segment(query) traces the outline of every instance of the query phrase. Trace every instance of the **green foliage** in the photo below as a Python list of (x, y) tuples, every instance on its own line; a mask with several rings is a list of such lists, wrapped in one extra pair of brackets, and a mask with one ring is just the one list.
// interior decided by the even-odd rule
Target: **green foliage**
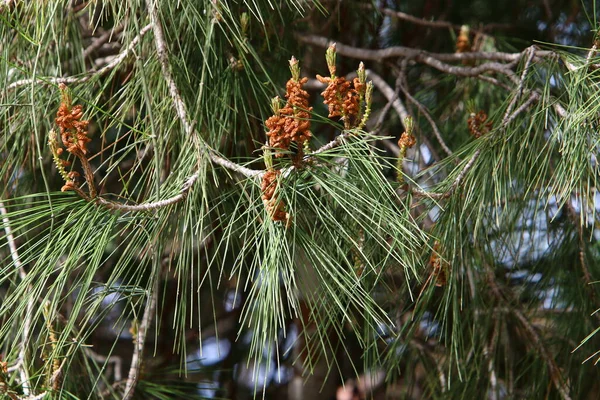
[[(513, 40), (489, 27), (495, 14), (480, 3), (453, 8), (449, 24), (435, 27), (416, 2), (379, 10), (367, 2), (244, 1), (114, 2), (4, 2), (0, 7), (0, 76), (5, 85), (0, 94), (0, 352), (0, 393), (18, 398), (191, 398), (211, 380), (222, 387), (215, 395), (232, 396), (231, 385), (245, 386), (249, 395), (279, 395), (275, 374), (293, 367), (327, 395), (331, 382), (379, 372), (387, 378), (373, 396), (445, 398), (582, 398), (596, 392), (594, 361), (600, 344), (596, 331), (600, 295), (594, 282), (600, 278), (598, 238), (598, 57), (589, 35), (576, 31), (567, 46), (529, 47), (529, 28), (517, 32)], [(272, 97), (283, 96), (291, 56), (301, 60), (302, 76), (327, 75), (325, 52), (330, 40), (338, 42), (337, 77), (354, 70), (362, 57), (375, 84), (370, 122), (360, 130), (326, 116), (318, 80), (310, 80), (312, 141), (301, 158), (293, 146), (266, 166), (262, 153)], [(72, 191), (59, 192), (65, 181), (47, 144), (61, 99), (59, 85), (65, 83), (89, 122), (89, 159), (95, 180), (79, 180), (83, 191), (96, 187), (100, 196), (86, 201)], [(197, 371), (190, 365), (209, 340), (226, 340), (230, 349), (215, 370), (205, 365)], [(273, 197), (284, 205), (287, 221), (277, 221), (270, 212), (261, 179), (274, 166), (279, 172)], [(455, 54), (454, 41), (461, 23), (472, 23), (473, 53)], [(397, 143), (405, 121), (413, 121), (418, 147), (398, 149)], [(585, 4), (572, 18), (595, 32), (597, 9)], [(65, 149), (66, 172), (81, 170), (80, 160)], [(393, 44), (400, 55), (374, 56), (370, 51)], [(566, 7), (544, 23), (566, 26)], [(537, 8), (521, 16), (528, 25), (541, 19)], [(406, 22), (423, 32), (407, 40)], [(540, 29), (540, 39), (561, 42)], [(395, 11), (409, 12), (422, 19), (411, 20)]]

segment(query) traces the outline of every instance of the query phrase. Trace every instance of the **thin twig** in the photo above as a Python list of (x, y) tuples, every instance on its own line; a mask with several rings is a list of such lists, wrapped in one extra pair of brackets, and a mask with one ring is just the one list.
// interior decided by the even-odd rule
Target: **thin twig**
[[(25, 318), (23, 322), (23, 327), (17, 363), (12, 369), (17, 370), (18, 368), (23, 393), (26, 397), (30, 395), (29, 380), (30, 380), (27, 368), (26, 356), (27, 344), (29, 341), (29, 337), (31, 326), (31, 321), (33, 313), (34, 297), (31, 295), (27, 302)], [(27, 274), (21, 262), (12, 232), (7, 211), (2, 201), (0, 201), (0, 213), (2, 217), (3, 226), (8, 244), (13, 263), (22, 281), (26, 280)]]
[(527, 76), (532, 61), (535, 55), (535, 49), (533, 46), (526, 49), (526, 54), (528, 54), (519, 82), (516, 92), (508, 106), (504, 115), (502, 122), (502, 126), (505, 128), (509, 122), (509, 116), (521, 95), (523, 91), (526, 76)]
[[(386, 98), (389, 102), (394, 96), (394, 90), (385, 82), (386, 81), (372, 70), (366, 70), (367, 75), (374, 85)], [(392, 106), (400, 118), (402, 123), (409, 117), (409, 113), (397, 96), (392, 102)]]
[(412, 191), (415, 195), (422, 197), (426, 197), (438, 200), (450, 197), (460, 185), (462, 181), (466, 175), (473, 166), (480, 155), (482, 150), (478, 149), (471, 157), (467, 163), (460, 172), (456, 178), (446, 192), (442, 193), (436, 193), (423, 191), (419, 189), (413, 188)]
[(503, 123), (504, 127), (511, 122), (520, 114), (523, 112), (539, 99), (539, 97), (532, 93), (526, 102), (524, 103), (516, 110), (510, 115), (508, 117)]
[(97, 50), (110, 40), (114, 35), (118, 35), (124, 28), (123, 24), (116, 27), (116, 28), (108, 30), (94, 40), (92, 42), (83, 52), (83, 58), (85, 59), (90, 56), (93, 52)]
[[(382, 61), (389, 58), (403, 58), (410, 59), (427, 64), (435, 68), (444, 69), (451, 66), (443, 63), (476, 60), (497, 61), (493, 63), (487, 63), (477, 67), (454, 67), (455, 75), (473, 76), (478, 74), (471, 71), (488, 70), (496, 70), (503, 72), (510, 63), (516, 62), (522, 57), (522, 53), (486, 52), (442, 53), (431, 53), (423, 50), (400, 46), (395, 46), (382, 49), (373, 49), (359, 48), (336, 42), (336, 49), (337, 53), (348, 57), (364, 60)], [(297, 34), (296, 39), (304, 43), (324, 48), (327, 48), (335, 42), (325, 37), (315, 35)], [(539, 58), (554, 56), (555, 53), (548, 51), (536, 50), (534, 55)], [(509, 64), (501, 64), (496, 62), (505, 62)]]
[[(372, 131), (373, 134), (377, 134), (381, 129), (386, 118), (392, 106), (398, 99), (399, 93), (401, 89), (400, 86), (399, 77), (396, 81), (396, 88), (393, 93), (391, 98), (389, 98), (387, 102), (379, 114), (378, 119)], [(404, 124), (404, 121), (401, 122)]]
[(441, 133), (438, 128), (437, 125), (429, 113), (426, 107), (413, 97), (410, 93), (408, 89), (408, 84), (406, 80), (405, 68), (405, 62), (400, 72), (399, 70), (400, 86), (401, 90), (409, 101), (414, 104), (425, 117), (429, 123), (438, 142), (444, 151), (450, 157), (453, 153), (447, 145), (442, 137)]
[[(371, 4), (365, 3), (358, 3), (360, 7), (377, 10), (378, 11), (385, 15), (418, 25), (430, 28), (459, 30), (462, 26), (441, 20), (434, 20), (421, 18), (385, 7), (375, 7)], [(475, 28), (472, 30), (480, 32), (490, 31), (496, 29), (513, 29), (512, 25), (508, 24), (490, 23), (492, 24), (487, 24), (479, 28)]]
[[(596, 285), (593, 285), (594, 281), (590, 272), (586, 259), (585, 243), (584, 238), (582, 222), (572, 204), (570, 200), (565, 203), (567, 214), (572, 223), (576, 228), (578, 232), (578, 237), (579, 259), (585, 283), (591, 299), (595, 307), (598, 303), (598, 299)], [(581, 201), (582, 206), (581, 215), (585, 214), (585, 202)], [(596, 312), (592, 314), (600, 321), (600, 314)]]
[(189, 177), (180, 192), (176, 195), (167, 199), (154, 202), (135, 205), (129, 205), (107, 200), (101, 197), (97, 197), (94, 201), (98, 204), (108, 209), (126, 211), (126, 212), (149, 211), (177, 203), (186, 198), (190, 190), (198, 178), (199, 176), (199, 172), (197, 172)]
[(596, 54), (598, 47), (596, 43), (594, 43), (591, 47), (586, 57), (586, 64), (587, 66), (590, 62), (591, 58), (593, 58)]
[(84, 353), (89, 357), (96, 362), (101, 363), (114, 363), (114, 380), (119, 382), (122, 378), (122, 359), (120, 356), (112, 355), (108, 357), (97, 353), (92, 350), (88, 347), (83, 347)]
[(122, 63), (125, 59), (133, 50), (143, 36), (152, 28), (152, 24), (148, 24), (140, 30), (140, 32), (129, 44), (125, 50), (124, 50), (110, 62), (103, 67), (96, 71), (89, 71), (86, 75), (79, 77), (74, 76), (64, 77), (60, 77), (38, 78), (34, 79), (30, 78), (16, 81), (8, 85), (6, 88), (8, 90), (32, 84), (32, 83), (47, 84), (54, 84), (56, 85), (61, 83), (68, 84), (78, 84), (86, 82), (96, 76), (104, 75)]
[(139, 379), (140, 369), (142, 364), (143, 354), (145, 344), (148, 331), (155, 311), (158, 293), (160, 271), (156, 271), (157, 276), (156, 276), (147, 300), (142, 320), (137, 329), (137, 334), (134, 343), (134, 349), (131, 361), (131, 364), (123, 396), (123, 400), (129, 400), (133, 397), (137, 383)]
[[(545, 362), (548, 368), (551, 380), (554, 386), (558, 391), (564, 400), (570, 400), (569, 390), (563, 381), (561, 372), (555, 361), (553, 356), (547, 348), (539, 334), (524, 314), (520, 309), (510, 308), (509, 311), (519, 320), (535, 346), (539, 352), (541, 357)], [(512, 299), (507, 297), (498, 286), (493, 269), (486, 263), (484, 263), (486, 273), (489, 287), (496, 298), (503, 303), (511, 302)]]
[[(460, 29), (460, 25), (456, 25), (446, 21), (439, 21), (422, 19), (409, 14), (387, 8), (377, 8), (381, 13), (404, 21), (410, 22), (415, 24), (432, 28), (452, 29), (455, 30)], [(372, 8), (372, 4), (364, 4), (363, 7), (368, 8)]]
[(556, 364), (554, 357), (546, 347), (542, 339), (539, 334), (530, 322), (520, 310), (514, 309), (511, 311), (521, 323), (531, 338), (534, 344), (537, 348), (542, 358), (546, 363), (549, 370), (550, 377), (553, 384), (560, 394), (563, 400), (570, 400), (569, 391), (564, 382), (559, 368)]
[(494, 324), (492, 336), (489, 345), (485, 343), (483, 353), (488, 363), (488, 372), (490, 375), (490, 385), (491, 387), (490, 400), (498, 400), (498, 384), (497, 377), (494, 366), (494, 362), (495, 358), (493, 354), (497, 345), (499, 325), (498, 320)]

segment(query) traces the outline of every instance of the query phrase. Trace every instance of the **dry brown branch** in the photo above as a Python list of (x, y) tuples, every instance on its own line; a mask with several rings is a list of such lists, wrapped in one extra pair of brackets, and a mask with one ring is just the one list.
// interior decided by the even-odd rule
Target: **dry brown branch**
[(83, 51), (83, 58), (85, 59), (91, 55), (95, 51), (99, 49), (106, 43), (114, 36), (119, 34), (124, 29), (123, 25), (119, 25), (113, 29), (108, 30), (98, 37), (94, 39), (90, 45)]
[[(509, 64), (501, 64), (497, 62), (513, 63), (516, 62), (522, 57), (522, 53), (486, 52), (442, 53), (431, 53), (423, 50), (400, 46), (395, 46), (382, 49), (371, 49), (359, 48), (342, 44), (336, 41), (336, 47), (338, 54), (353, 58), (364, 60), (383, 61), (390, 58), (405, 58), (426, 64), (438, 69), (448, 67), (447, 62), (456, 62), (478, 60), (494, 61), (496, 62), (483, 64), (477, 67), (454, 67), (455, 75), (472, 76), (477, 74), (469, 71), (478, 71), (482, 69), (487, 70), (497, 70), (501, 73)], [(304, 43), (324, 48), (328, 48), (334, 42), (325, 37), (314, 35), (297, 34), (295, 38)], [(556, 54), (550, 51), (536, 50), (534, 56), (538, 58), (552, 57)]]

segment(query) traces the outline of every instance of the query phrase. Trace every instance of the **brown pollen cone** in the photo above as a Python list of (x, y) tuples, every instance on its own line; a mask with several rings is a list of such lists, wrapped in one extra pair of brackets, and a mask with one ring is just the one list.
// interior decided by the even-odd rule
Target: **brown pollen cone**
[(285, 211), (283, 201), (279, 199), (274, 195), (277, 187), (277, 178), (280, 174), (280, 171), (276, 170), (268, 170), (263, 176), (261, 184), (262, 198), (265, 207), (269, 215), (273, 221), (287, 221), (288, 217)]
[(457, 38), (456, 45), (456, 53), (463, 53), (471, 51), (471, 46), (469, 38), (469, 28), (466, 26), (462, 26), (460, 30), (459, 35)]
[(404, 148), (409, 148), (413, 147), (416, 143), (416, 138), (411, 134), (406, 133), (408, 132), (403, 132), (398, 142), (399, 147)]
[[(286, 94), (287, 102), (284, 108), (280, 109), (277, 115), (271, 116), (265, 123), (268, 129), (269, 144), (271, 147), (288, 150), (293, 141), (296, 143), (300, 152), (305, 142), (311, 139), (312, 134), (310, 131), (310, 112), (313, 108), (309, 106), (309, 93), (301, 88), (307, 82), (307, 78), (303, 78), (298, 81), (291, 79), (286, 83)], [(275, 153), (275, 157), (283, 157), (284, 153)]]
[(354, 126), (359, 112), (359, 105), (360, 93), (364, 92), (366, 85), (361, 83), (358, 78), (354, 78), (353, 82), (347, 81), (345, 77), (337, 77), (333, 78), (317, 75), (317, 79), (322, 83), (328, 84), (326, 88), (321, 94), (324, 99), (324, 103), (328, 105), (329, 113), (328, 118), (339, 117), (344, 118), (346, 128), (348, 129)]
[(448, 262), (443, 260), (442, 259), (439, 253), (440, 249), (440, 243), (436, 241), (434, 245), (433, 251), (430, 258), (430, 264), (433, 268), (432, 274), (435, 278), (435, 286), (439, 287), (446, 286), (448, 278), (448, 274), (450, 266)]
[(484, 111), (479, 111), (477, 114), (471, 113), (467, 121), (469, 130), (472, 135), (476, 138), (478, 138), (486, 134), (492, 130), (492, 121), (487, 121), (488, 117)]
[(66, 93), (66, 86), (61, 84), (61, 91), (63, 91), (62, 101), (59, 107), (55, 121), (60, 129), (61, 139), (68, 152), (80, 156), (87, 154), (87, 145), (91, 140), (88, 136), (88, 130), (89, 120), (82, 120), (83, 113), (81, 105), (72, 106), (69, 97)]

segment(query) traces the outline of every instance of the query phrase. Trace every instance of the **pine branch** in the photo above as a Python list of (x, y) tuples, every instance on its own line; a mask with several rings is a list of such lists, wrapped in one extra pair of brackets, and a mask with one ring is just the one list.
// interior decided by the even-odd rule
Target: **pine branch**
[[(34, 299), (32, 295), (27, 301), (25, 320), (23, 322), (23, 326), (17, 364), (9, 368), (9, 371), (18, 370), (20, 377), (22, 390), (25, 396), (29, 396), (30, 393), (28, 368), (26, 358), (27, 343), (29, 342), (29, 338), (33, 313)], [(26, 281), (27, 274), (21, 262), (12, 232), (10, 221), (8, 217), (8, 213), (2, 201), (0, 201), (0, 213), (2, 216), (3, 227), (5, 232), (5, 237), (8, 243), (10, 252), (14, 265), (17, 270), (22, 281)]]
[[(99, 49), (114, 36), (117, 35), (123, 31), (124, 27), (122, 24), (112, 29), (108, 30), (94, 40), (92, 42), (83, 52), (83, 58), (85, 59), (89, 57), (93, 52)], [(145, 27), (141, 29), (140, 33), (144, 31)]]
[(124, 50), (110, 62), (98, 70), (96, 71), (90, 71), (85, 75), (81, 77), (72, 76), (68, 77), (32, 78), (19, 80), (8, 85), (5, 89), (9, 90), (23, 86), (30, 85), (34, 83), (39, 84), (79, 84), (84, 83), (90, 80), (94, 77), (103, 75), (109, 72), (121, 64), (134, 49), (143, 36), (153, 27), (150, 23), (141, 29), (139, 33), (129, 44), (125, 50)]
[[(423, 50), (400, 46), (394, 46), (383, 49), (370, 49), (354, 47), (336, 42), (337, 53), (352, 58), (364, 60), (371, 60), (381, 62), (391, 58), (403, 58), (416, 61), (454, 75), (467, 76), (474, 76), (483, 72), (492, 71), (506, 74), (508, 68), (512, 67), (521, 59), (523, 52), (514, 53), (492, 52), (439, 53), (431, 53)], [(303, 35), (297, 34), (296, 38), (301, 42), (323, 48), (329, 48), (334, 42), (325, 37), (313, 35)], [(476, 67), (455, 67), (445, 63), (449, 62), (472, 61), (483, 61), (481, 60), (492, 61)], [(556, 53), (550, 51), (536, 50), (534, 56), (538, 58), (556, 57)]]
[(198, 148), (202, 153), (207, 154), (214, 164), (219, 165), (250, 178), (257, 178), (263, 173), (261, 171), (252, 170), (235, 163), (220, 156), (205, 143), (200, 137), (199, 133), (195, 130), (194, 125), (187, 112), (185, 104), (182, 99), (178, 88), (172, 76), (170, 64), (168, 58), (168, 52), (161, 23), (153, 0), (145, 0), (152, 23), (156, 49), (163, 76), (168, 86), (170, 95), (177, 113), (186, 133), (193, 138)]
[[(143, 361), (143, 353), (147, 336), (155, 311), (157, 301), (160, 278), (160, 270), (157, 269), (155, 272), (157, 276), (153, 277), (154, 281), (149, 293), (141, 323), (137, 328), (134, 343), (134, 349), (131, 361), (131, 364), (123, 395), (123, 400), (129, 400), (133, 398), (136, 386), (139, 380), (140, 371)], [(160, 259), (156, 263), (160, 264)], [(154, 256), (159, 257), (156, 253)]]
[(149, 211), (165, 207), (179, 202), (185, 199), (198, 178), (199, 176), (199, 172), (197, 172), (189, 177), (186, 181), (180, 193), (170, 198), (154, 202), (135, 205), (122, 204), (99, 197), (94, 200), (99, 205), (108, 209), (133, 212), (142, 211)]
[(446, 192), (442, 193), (436, 193), (423, 191), (419, 189), (413, 188), (411, 189), (414, 194), (421, 197), (426, 197), (431, 198), (437, 200), (448, 198), (453, 194), (460, 185), (467, 174), (481, 154), (482, 150), (481, 148), (476, 150), (467, 163), (459, 173)]

